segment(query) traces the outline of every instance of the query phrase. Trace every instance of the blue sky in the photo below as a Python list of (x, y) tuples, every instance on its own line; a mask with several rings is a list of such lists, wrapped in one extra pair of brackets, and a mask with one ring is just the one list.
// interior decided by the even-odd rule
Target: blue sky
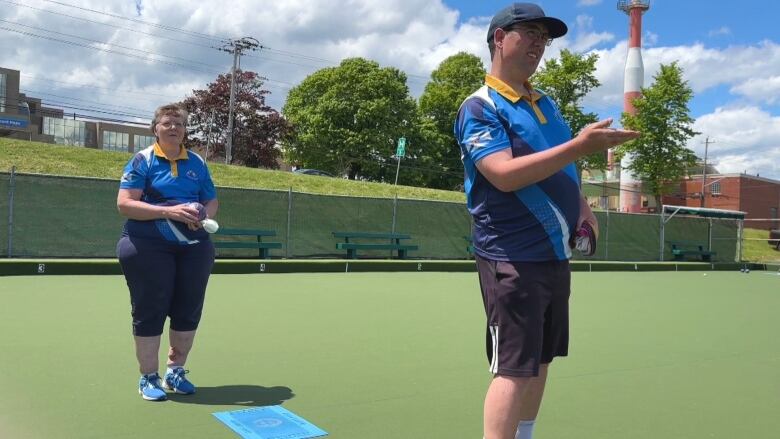
[[(509, 3), (501, 1), (429, 0), (311, 0), (304, 2), (257, 0), (232, 0), (230, 9), (219, 0), (0, 0), (0, 65), (22, 71), (22, 89), (66, 108), (89, 106), (148, 118), (155, 106), (182, 98), (212, 81), (218, 73), (230, 70), (231, 56), (215, 49), (221, 37), (252, 36), (266, 48), (242, 59), (242, 66), (268, 77), (269, 105), (282, 110), (288, 90), (319, 68), (336, 65), (345, 57), (360, 56), (406, 71), (411, 94), (418, 97), (433, 70), (443, 60), (461, 50), (476, 54), (489, 66), (485, 35), (492, 14)], [(773, 0), (758, 0), (730, 3), (695, 0), (653, 0), (643, 20), (643, 53), (646, 87), (661, 64), (678, 62), (695, 94), (690, 107), (701, 135), (691, 140), (688, 146), (702, 156), (704, 138), (711, 138), (710, 157), (722, 172), (746, 172), (780, 180), (780, 27), (776, 23), (780, 8)], [(544, 58), (555, 58), (562, 49), (599, 54), (596, 75), (603, 84), (584, 99), (585, 109), (606, 117), (618, 117), (622, 104), (623, 68), (627, 49), (628, 17), (616, 8), (616, 0), (548, 0), (540, 2), (547, 13), (568, 23), (571, 32), (551, 45)]]

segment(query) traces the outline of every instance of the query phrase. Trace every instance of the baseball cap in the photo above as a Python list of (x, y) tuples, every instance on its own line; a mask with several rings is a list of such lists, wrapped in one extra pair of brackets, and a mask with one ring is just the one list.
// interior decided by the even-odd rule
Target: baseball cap
[(514, 3), (497, 12), (491, 21), (487, 36), (488, 43), (492, 41), (496, 29), (501, 28), (505, 28), (513, 24), (525, 22), (536, 22), (544, 24), (549, 32), (551, 38), (558, 38), (566, 34), (568, 29), (565, 23), (559, 19), (546, 16), (541, 7), (532, 3)]

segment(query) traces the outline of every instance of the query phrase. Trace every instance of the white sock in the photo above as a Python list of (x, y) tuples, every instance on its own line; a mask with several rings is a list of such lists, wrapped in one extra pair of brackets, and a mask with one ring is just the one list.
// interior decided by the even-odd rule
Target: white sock
[(167, 367), (167, 369), (166, 374), (171, 373), (172, 373), (177, 369), (183, 368), (183, 366), (173, 365), (171, 365)]
[(520, 421), (516, 432), (515, 439), (533, 439), (533, 429), (535, 424), (535, 420), (529, 420), (527, 421)]

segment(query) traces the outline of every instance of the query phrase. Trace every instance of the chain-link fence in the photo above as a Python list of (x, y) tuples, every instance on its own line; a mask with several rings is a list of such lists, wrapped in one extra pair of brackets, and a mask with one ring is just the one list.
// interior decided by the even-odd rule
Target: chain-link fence
[[(222, 227), (275, 230), (277, 236), (269, 240), (282, 242), (282, 248), (271, 252), (272, 257), (297, 258), (342, 258), (345, 252), (336, 249), (336, 241), (331, 232), (397, 232), (411, 235), (410, 244), (418, 245), (420, 250), (410, 253), (412, 258), (435, 259), (466, 259), (471, 257), (468, 251), (471, 220), (464, 203), (417, 200), (307, 194), (291, 191), (277, 191), (218, 187), (220, 210), (217, 218)], [(28, 257), (79, 258), (90, 257), (115, 258), (115, 248), (124, 220), (115, 209), (118, 182), (113, 180), (12, 173), (0, 174), (0, 221), (0, 254), (5, 257), (24, 258)], [(659, 215), (627, 214), (603, 211), (596, 213), (600, 226), (600, 237), (596, 254), (590, 260), (639, 261), (672, 260), (669, 246), (661, 247), (661, 219)], [(714, 261), (733, 262), (738, 254), (738, 225), (736, 221), (679, 216), (671, 219), (664, 227), (664, 241), (696, 241), (715, 251)], [(218, 257), (252, 257), (257, 251), (240, 249), (218, 249)], [(389, 258), (389, 251), (361, 251), (361, 258)]]

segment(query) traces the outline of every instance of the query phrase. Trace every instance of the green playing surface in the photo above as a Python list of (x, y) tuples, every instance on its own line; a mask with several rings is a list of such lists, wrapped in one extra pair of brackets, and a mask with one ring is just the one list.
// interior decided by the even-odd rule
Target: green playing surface
[[(484, 353), (484, 319), (476, 273), (349, 273), (317, 274), (214, 275), (211, 280), (202, 324), (187, 366), (200, 392), (191, 396), (173, 396), (162, 404), (143, 401), (137, 393), (138, 373), (130, 335), (129, 298), (122, 276), (82, 276), (0, 277), (0, 438), (235, 438), (234, 434), (210, 413), (278, 403), (341, 439), (481, 438), (482, 399), (490, 377)], [(780, 276), (755, 271), (748, 275), (736, 272), (573, 273), (570, 357), (558, 359), (551, 366), (547, 392), (535, 432), (539, 439), (769, 438), (780, 432)]]

